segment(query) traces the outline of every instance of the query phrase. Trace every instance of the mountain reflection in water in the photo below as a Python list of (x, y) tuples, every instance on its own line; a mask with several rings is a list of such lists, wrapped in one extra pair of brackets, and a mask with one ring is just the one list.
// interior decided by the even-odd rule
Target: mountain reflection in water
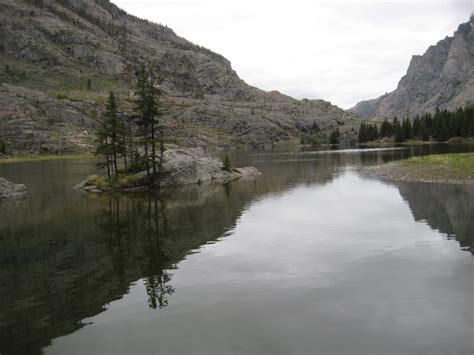
[(455, 239), (463, 249), (469, 251), (474, 254), (474, 185), (460, 185), (438, 184), (414, 183), (396, 183), (401, 195), (405, 201), (407, 201), (416, 221), (425, 221), (431, 228), (439, 231), (451, 239)]

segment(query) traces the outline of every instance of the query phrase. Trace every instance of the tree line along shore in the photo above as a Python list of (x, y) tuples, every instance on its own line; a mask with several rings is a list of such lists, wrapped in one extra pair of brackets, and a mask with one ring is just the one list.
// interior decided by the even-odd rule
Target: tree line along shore
[(428, 113), (416, 116), (411, 120), (407, 118), (400, 120), (396, 117), (391, 120), (386, 119), (381, 122), (361, 122), (358, 133), (358, 140), (359, 144), (365, 144), (373, 142), (390, 141), (397, 143), (403, 143), (408, 141), (435, 142), (446, 142), (454, 138), (460, 141), (474, 137), (474, 106), (468, 106), (464, 108), (459, 108), (455, 111), (442, 110), (437, 109), (434, 114)]

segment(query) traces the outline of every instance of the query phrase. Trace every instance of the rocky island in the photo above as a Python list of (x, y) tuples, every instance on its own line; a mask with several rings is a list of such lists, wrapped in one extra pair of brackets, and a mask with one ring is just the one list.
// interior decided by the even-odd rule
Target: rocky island
[(107, 180), (107, 177), (95, 175), (89, 177), (84, 181), (77, 185), (76, 188), (89, 192), (99, 193), (110, 192), (138, 192), (176, 187), (197, 184), (227, 183), (238, 179), (259, 177), (260, 173), (257, 169), (252, 167), (236, 168), (224, 168), (222, 161), (207, 151), (201, 148), (193, 148), (189, 149), (172, 149), (164, 152), (162, 172), (155, 176), (148, 176), (146, 171), (142, 171), (135, 174), (129, 174), (120, 176), (116, 179)]

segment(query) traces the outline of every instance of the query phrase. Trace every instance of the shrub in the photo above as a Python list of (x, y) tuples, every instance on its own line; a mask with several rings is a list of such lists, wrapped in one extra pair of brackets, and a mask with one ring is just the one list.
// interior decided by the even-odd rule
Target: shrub
[(0, 141), (0, 153), (2, 154), (6, 154), (6, 145), (5, 141)]
[(70, 99), (69, 98), (69, 97), (68, 93), (64, 92), (56, 92), (52, 94), (52, 96), (60, 100)]
[(231, 161), (229, 155), (226, 153), (222, 160), (222, 165), (223, 163), (222, 170), (228, 171), (231, 171)]

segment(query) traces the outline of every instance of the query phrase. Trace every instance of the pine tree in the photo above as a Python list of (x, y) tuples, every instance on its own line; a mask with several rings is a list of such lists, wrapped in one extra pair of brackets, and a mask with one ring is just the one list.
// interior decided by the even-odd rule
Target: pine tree
[(389, 138), (393, 135), (392, 133), (392, 129), (391, 124), (385, 117), (384, 121), (381, 126), (380, 133), (381, 138)]
[(397, 117), (395, 117), (393, 123), (395, 139), (395, 142), (400, 143), (404, 142), (405, 140), (403, 129), (398, 120)]
[(417, 133), (417, 137), (418, 137), (423, 141), (429, 141), (430, 137), (429, 131), (426, 124), (426, 120), (422, 119), (421, 119), (418, 125)]
[(420, 118), (418, 114), (417, 114), (413, 121), (412, 130), (412, 138), (421, 137), (420, 130)]
[(466, 123), (465, 124), (465, 129), (464, 127), (462, 128), (467, 130), (469, 136), (474, 137), (474, 105), (467, 108), (466, 109), (464, 113), (465, 118), (464, 119)]
[(150, 161), (153, 174), (156, 175), (157, 171), (156, 153), (157, 149), (156, 145), (158, 140), (160, 140), (160, 168), (162, 165), (162, 158), (164, 149), (163, 140), (163, 133), (158, 126), (159, 123), (158, 118), (160, 114), (158, 103), (158, 99), (160, 92), (157, 87), (158, 81), (155, 73), (150, 65), (141, 64), (137, 69), (136, 74), (136, 94), (138, 97), (135, 103), (135, 109), (138, 115), (137, 124), (142, 128), (142, 142), (145, 154), (144, 159), (148, 177), (150, 177)]
[(320, 129), (316, 121), (314, 121), (312, 127), (312, 129), (313, 133), (317, 133), (320, 132)]
[(404, 140), (410, 140), (412, 137), (412, 126), (410, 120), (407, 118), (405, 118), (402, 125), (403, 133)]
[(449, 119), (453, 121), (452, 126), (452, 132), (454, 136), (458, 137), (462, 137), (463, 135), (463, 126), (464, 110), (463, 108), (459, 108), (451, 115), (451, 119)]
[(441, 111), (437, 108), (434, 116), (433, 123), (433, 136), (437, 141), (442, 142), (447, 141), (450, 137), (449, 129), (448, 128), (446, 116), (447, 116), (445, 112)]
[(223, 167), (222, 165), (222, 170), (231, 171), (231, 161), (229, 156), (230, 155), (226, 153), (223, 159), (222, 158)]
[(368, 140), (371, 141), (375, 141), (379, 139), (379, 132), (378, 127), (376, 123), (375, 123), (368, 125)]
[(96, 132), (95, 149), (95, 154), (103, 159), (103, 160), (98, 163), (99, 168), (105, 167), (107, 170), (107, 175), (110, 180), (111, 176), (111, 138), (111, 130), (109, 121), (104, 113), (98, 120), (99, 126)]
[(92, 84), (90, 78), (88, 78), (87, 81), (86, 85), (87, 89), (87, 91), (90, 91), (92, 87)]
[(366, 143), (367, 141), (367, 129), (366, 124), (362, 122), (360, 125), (358, 133), (358, 142), (361, 143)]
[(330, 135), (330, 144), (333, 145), (338, 145), (340, 142), (340, 133), (338, 128), (337, 128), (333, 130)]
[(125, 120), (125, 133), (126, 137), (125, 138), (127, 151), (128, 151), (129, 158), (128, 159), (129, 163), (128, 168), (134, 165), (135, 163), (135, 153), (133, 136), (134, 132), (132, 125), (133, 121), (132, 121), (134, 117), (131, 117), (127, 116)]
[(119, 175), (118, 163), (119, 157), (124, 157), (126, 154), (126, 146), (123, 141), (124, 131), (125, 131), (123, 121), (119, 116), (118, 111), (118, 102), (114, 93), (110, 92), (109, 96), (105, 105), (105, 111), (99, 121), (99, 128), (96, 134), (96, 155), (103, 157), (105, 161), (98, 164), (101, 166), (107, 168), (107, 174), (110, 179), (112, 175), (117, 176)]
[(124, 156), (124, 147), (122, 139), (123, 135), (124, 128), (121, 119), (119, 119), (118, 110), (118, 102), (116, 97), (114, 93), (110, 91), (109, 97), (106, 103), (106, 110), (105, 114), (109, 122), (110, 130), (111, 156), (112, 155), (113, 168), (115, 176), (118, 176), (118, 158), (120, 155)]

